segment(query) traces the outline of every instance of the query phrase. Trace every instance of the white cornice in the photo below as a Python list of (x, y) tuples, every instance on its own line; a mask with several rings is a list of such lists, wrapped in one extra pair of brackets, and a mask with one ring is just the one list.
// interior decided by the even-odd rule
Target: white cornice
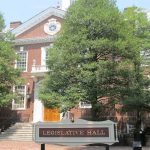
[(55, 8), (50, 7), (50, 8), (47, 9), (43, 11), (37, 15), (25, 22), (23, 24), (12, 30), (12, 33), (16, 36), (17, 36), (28, 30), (34, 26), (38, 24), (43, 21), (49, 17), (53, 15), (61, 18), (64, 18), (65, 12), (65, 11)]
[(56, 35), (52, 36), (42, 37), (33, 38), (19, 39), (17, 39), (13, 41), (14, 45), (26, 45), (30, 44), (45, 43), (50, 43), (55, 41), (57, 37)]

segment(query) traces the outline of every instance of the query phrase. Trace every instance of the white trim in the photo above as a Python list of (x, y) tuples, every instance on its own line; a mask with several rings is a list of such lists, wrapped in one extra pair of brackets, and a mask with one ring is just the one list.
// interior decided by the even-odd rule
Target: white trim
[(46, 53), (48, 52), (45, 52), (49, 50), (47, 49), (51, 49), (53, 47), (53, 43), (49, 44), (51, 45), (45, 47), (41, 47), (41, 66), (46, 66)]
[[(21, 71), (23, 72), (27, 72), (28, 68), (28, 51), (27, 50), (23, 50), (19, 49), (21, 50), (15, 53), (18, 55), (18, 53), (25, 52), (26, 52), (26, 66), (25, 70)], [(15, 69), (18, 68), (17, 65), (17, 60), (15, 60), (15, 67), (14, 65)]]
[[(61, 23), (56, 20), (55, 18), (52, 18), (49, 20), (48, 21), (45, 25), (44, 23), (44, 32), (48, 34), (53, 36), (54, 35), (60, 31), (61, 27)], [(55, 26), (56, 28), (52, 30), (51, 31), (50, 26)]]
[(46, 47), (41, 47), (41, 65), (44, 66), (46, 65)]
[(15, 45), (26, 45), (30, 44), (45, 43), (49, 43), (53, 42), (57, 39), (57, 35), (49, 36), (51, 35), (48, 36), (43, 38), (43, 37), (32, 38), (20, 39), (16, 39), (13, 41)]
[(79, 108), (87, 108), (91, 109), (92, 107), (91, 103), (89, 103), (85, 101), (81, 101), (80, 103), (79, 101)]
[[(26, 96), (27, 92), (27, 86), (25, 85), (21, 85), (24, 86), (24, 107), (22, 108), (14, 108), (13, 104), (14, 106), (15, 104), (15, 99), (12, 100), (12, 110), (26, 110), (27, 98)], [(15, 92), (15, 85), (13, 88), (13, 92)]]
[(65, 11), (59, 9), (53, 8), (51, 8), (51, 7), (43, 11), (37, 15), (27, 21), (19, 26), (13, 30), (12, 31), (13, 35), (14, 33), (16, 37), (17, 36), (23, 33), (31, 28), (36, 25), (48, 18), (54, 15), (55, 16), (62, 18), (64, 18), (65, 12)]
[(24, 47), (22, 45), (20, 48), (20, 51), (24, 51)]
[(28, 70), (28, 51), (26, 49), (26, 70), (23, 72), (27, 72)]
[(35, 82), (34, 89), (34, 101), (33, 116), (33, 122), (37, 122), (45, 120), (44, 119), (44, 108), (43, 104), (39, 99), (39, 94), (38, 96), (39, 92), (39, 88), (41, 83), (41, 81), (37, 82)]

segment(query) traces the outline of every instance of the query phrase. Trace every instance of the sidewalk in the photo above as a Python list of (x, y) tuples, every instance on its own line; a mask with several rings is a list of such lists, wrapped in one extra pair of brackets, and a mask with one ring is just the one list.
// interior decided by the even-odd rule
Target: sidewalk
[[(40, 150), (40, 145), (33, 142), (25, 142), (9, 141), (0, 141), (0, 150)], [(105, 147), (97, 146), (78, 146), (74, 147), (66, 146), (50, 145), (46, 145), (45, 150), (105, 150)], [(127, 147), (113, 146), (115, 147), (110, 147), (110, 150), (132, 150), (132, 147)], [(150, 147), (145, 147), (141, 150), (150, 150)]]

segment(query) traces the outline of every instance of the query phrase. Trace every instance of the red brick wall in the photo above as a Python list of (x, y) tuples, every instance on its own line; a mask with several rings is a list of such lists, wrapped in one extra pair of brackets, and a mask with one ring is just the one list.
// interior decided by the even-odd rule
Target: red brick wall
[[(84, 119), (91, 120), (92, 116), (91, 115), (91, 109), (86, 108), (82, 108), (74, 107), (76, 108), (72, 108), (70, 111), (70, 112), (74, 117), (74, 119)], [(70, 117), (71, 117), (71, 116), (70, 115)]]
[[(41, 65), (41, 47), (45, 47), (50, 45), (50, 43), (39, 43), (41, 44), (36, 44), (24, 45), (16, 46), (16, 51), (19, 51), (21, 46), (25, 48), (23, 49), (28, 51), (28, 57), (27, 72), (22, 72), (22, 76), (25, 80), (25, 85), (26, 85), (30, 88), (30, 92), (32, 96), (30, 100), (27, 100), (27, 109), (25, 110), (15, 110), (13, 111), (16, 117), (17, 117), (21, 120), (20, 121), (26, 122), (31, 121), (33, 120), (33, 116), (34, 98), (34, 84), (31, 72), (32, 70), (33, 61), (35, 58), (36, 62), (36, 65)], [(45, 37), (49, 35), (44, 32), (44, 24), (48, 22), (48, 20), (52, 18), (56, 18), (58, 20), (56, 21), (62, 22), (62, 19), (55, 16), (51, 16), (37, 25), (26, 31), (20, 35), (15, 38), (17, 39), (34, 38), (41, 37)]]
[(41, 37), (45, 37), (49, 35), (45, 33), (44, 30), (44, 24), (48, 22), (48, 20), (52, 18), (56, 18), (58, 20), (56, 21), (62, 22), (62, 19), (55, 16), (52, 16), (48, 18), (43, 21), (37, 25), (26, 31), (20, 35), (16, 37), (17, 39), (24, 38), (32, 38)]

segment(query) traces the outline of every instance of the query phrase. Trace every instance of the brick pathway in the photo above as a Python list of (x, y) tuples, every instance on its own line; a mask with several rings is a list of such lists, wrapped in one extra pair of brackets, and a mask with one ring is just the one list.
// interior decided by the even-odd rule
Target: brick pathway
[[(25, 142), (9, 141), (0, 141), (0, 150), (40, 150), (40, 145), (33, 142)], [(50, 145), (46, 145), (46, 146), (45, 150), (105, 150), (105, 148), (104, 147), (94, 146), (84, 146), (72, 147), (66, 146)], [(110, 147), (110, 150), (132, 150), (132, 147)], [(144, 147), (143, 150), (150, 150), (150, 147)]]

